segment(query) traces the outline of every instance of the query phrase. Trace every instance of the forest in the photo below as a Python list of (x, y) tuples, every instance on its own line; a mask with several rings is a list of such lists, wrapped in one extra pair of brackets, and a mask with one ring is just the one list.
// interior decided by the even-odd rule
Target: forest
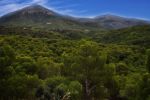
[(2, 100), (7, 100), (11, 99), (16, 100), (150, 100), (150, 32), (150, 26), (149, 25), (145, 26), (137, 26), (123, 29), (106, 31), (102, 30), (96, 31), (74, 30), (48, 30), (34, 29), (29, 27), (25, 28), (21, 27), (13, 28), (15, 27), (1, 27), (0, 30), (0, 98)]

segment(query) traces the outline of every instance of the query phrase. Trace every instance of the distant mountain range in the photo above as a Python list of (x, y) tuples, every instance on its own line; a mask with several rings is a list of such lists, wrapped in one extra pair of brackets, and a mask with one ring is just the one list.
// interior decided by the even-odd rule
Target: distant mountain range
[(133, 26), (143, 25), (150, 24), (150, 22), (148, 21), (138, 19), (130, 18), (126, 18), (114, 15), (104, 15), (93, 18), (74, 18), (76, 17), (62, 15), (58, 13), (43, 7), (44, 6), (36, 5), (31, 5), (33, 6), (26, 7), (22, 9), (5, 15), (1, 17), (0, 18), (0, 25), (3, 26), (23, 26), (38, 27), (42, 28), (59, 29), (82, 29), (88, 28), (107, 29), (116, 29), (125, 28)]

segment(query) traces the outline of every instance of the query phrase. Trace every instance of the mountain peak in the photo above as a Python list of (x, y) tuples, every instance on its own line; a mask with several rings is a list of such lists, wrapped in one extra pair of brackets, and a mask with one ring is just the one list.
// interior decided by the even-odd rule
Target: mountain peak
[(38, 24), (36, 23), (48, 23), (46, 22), (52, 19), (50, 18), (57, 18), (59, 15), (60, 17), (60, 15), (40, 5), (34, 4), (35, 5), (28, 6), (24, 8), (8, 14), (1, 17), (0, 20), (0, 24), (4, 25), (2, 24), (9, 22), (7, 23), (11, 22), (14, 23), (18, 22), (20, 24), (26, 25), (30, 25), (31, 23), (35, 24), (34, 23)]
[(95, 17), (95, 19), (121, 19), (125, 17), (123, 17), (111, 14), (106, 14), (104, 15), (103, 15)]
[(33, 4), (28, 7), (42, 7), (43, 9), (43, 6), (38, 4)]
[(32, 9), (30, 10), (35, 9), (45, 9), (49, 10), (41, 5), (37, 4), (33, 4), (33, 5), (28, 6), (22, 9)]
[(41, 13), (49, 15), (55, 15), (56, 13), (42, 6), (37, 4), (33, 4), (33, 5), (26, 7), (20, 10), (21, 13), (22, 11), (22, 14), (30, 14)]

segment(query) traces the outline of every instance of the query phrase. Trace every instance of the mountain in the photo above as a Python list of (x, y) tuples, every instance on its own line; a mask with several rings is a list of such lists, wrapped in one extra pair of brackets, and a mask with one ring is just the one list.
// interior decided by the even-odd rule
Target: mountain
[(81, 28), (85, 26), (83, 25), (77, 21), (76, 21), (71, 17), (65, 16), (52, 11), (39, 5), (31, 5), (33, 6), (26, 7), (22, 9), (8, 14), (1, 17), (0, 20), (0, 25), (7, 26), (25, 26), (43, 28), (50, 28), (52, 29), (59, 28), (57, 29), (62, 28), (60, 29), (68, 28), (72, 29), (73, 28)]
[(62, 15), (57, 13), (42, 6), (38, 5), (31, 5), (33, 6), (29, 6), (22, 9), (8, 14), (1, 17), (0, 20), (0, 25), (7, 26), (26, 26), (42, 28), (57, 29), (104, 29), (117, 29), (129, 27), (134, 26), (149, 24), (149, 22), (147, 21), (136, 19), (126, 18), (113, 15), (104, 15), (93, 18), (77, 18), (69, 16)]
[[(44, 22), (43, 23), (50, 17), (56, 17), (57, 14), (56, 13), (45, 8), (39, 5), (34, 5), (27, 7), (17, 11), (10, 13), (6, 15), (2, 16), (0, 22), (5, 24), (6, 23), (16, 22), (16, 23), (20, 23), (22, 22), (26, 24), (30, 22), (30, 21), (33, 22), (38, 22), (36, 23), (40, 22)], [(29, 21), (24, 21), (27, 20)], [(13, 24), (15, 23), (13, 23), (11, 23)]]
[(95, 23), (96, 22), (101, 26), (106, 27), (104, 28), (115, 29), (125, 28), (129, 27), (141, 25), (150, 24), (148, 21), (141, 20), (139, 19), (131, 18), (127, 18), (114, 15), (106, 14), (108, 15), (104, 15), (100, 16), (94, 18)]

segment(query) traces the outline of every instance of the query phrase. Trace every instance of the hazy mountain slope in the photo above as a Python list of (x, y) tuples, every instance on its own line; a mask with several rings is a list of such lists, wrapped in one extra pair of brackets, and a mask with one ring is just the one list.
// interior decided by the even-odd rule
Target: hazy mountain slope
[(103, 35), (100, 40), (102, 41), (100, 42), (109, 43), (114, 43), (121, 44), (125, 44), (132, 45), (130, 44), (137, 45), (145, 46), (149, 47), (150, 45), (150, 25), (146, 25), (142, 26), (137, 26), (123, 29), (115, 30), (113, 30), (105, 34), (103, 34)]
[(98, 23), (99, 25), (105, 27), (103, 28), (116, 29), (124, 28), (128, 27), (141, 25), (150, 24), (148, 21), (146, 21), (138, 19), (130, 18), (126, 18), (114, 15), (108, 15), (110, 14), (101, 16), (95, 18), (94, 21)]
[(149, 21), (141, 20), (142, 19), (128, 18), (122, 17), (115, 15), (105, 14), (107, 15), (96, 16), (98, 17), (92, 18), (79, 18), (78, 20), (86, 25), (90, 25), (89, 24), (92, 26), (97, 27), (101, 27), (107, 29), (118, 29), (130, 27), (134, 26), (145, 25), (150, 24), (150, 23)]

